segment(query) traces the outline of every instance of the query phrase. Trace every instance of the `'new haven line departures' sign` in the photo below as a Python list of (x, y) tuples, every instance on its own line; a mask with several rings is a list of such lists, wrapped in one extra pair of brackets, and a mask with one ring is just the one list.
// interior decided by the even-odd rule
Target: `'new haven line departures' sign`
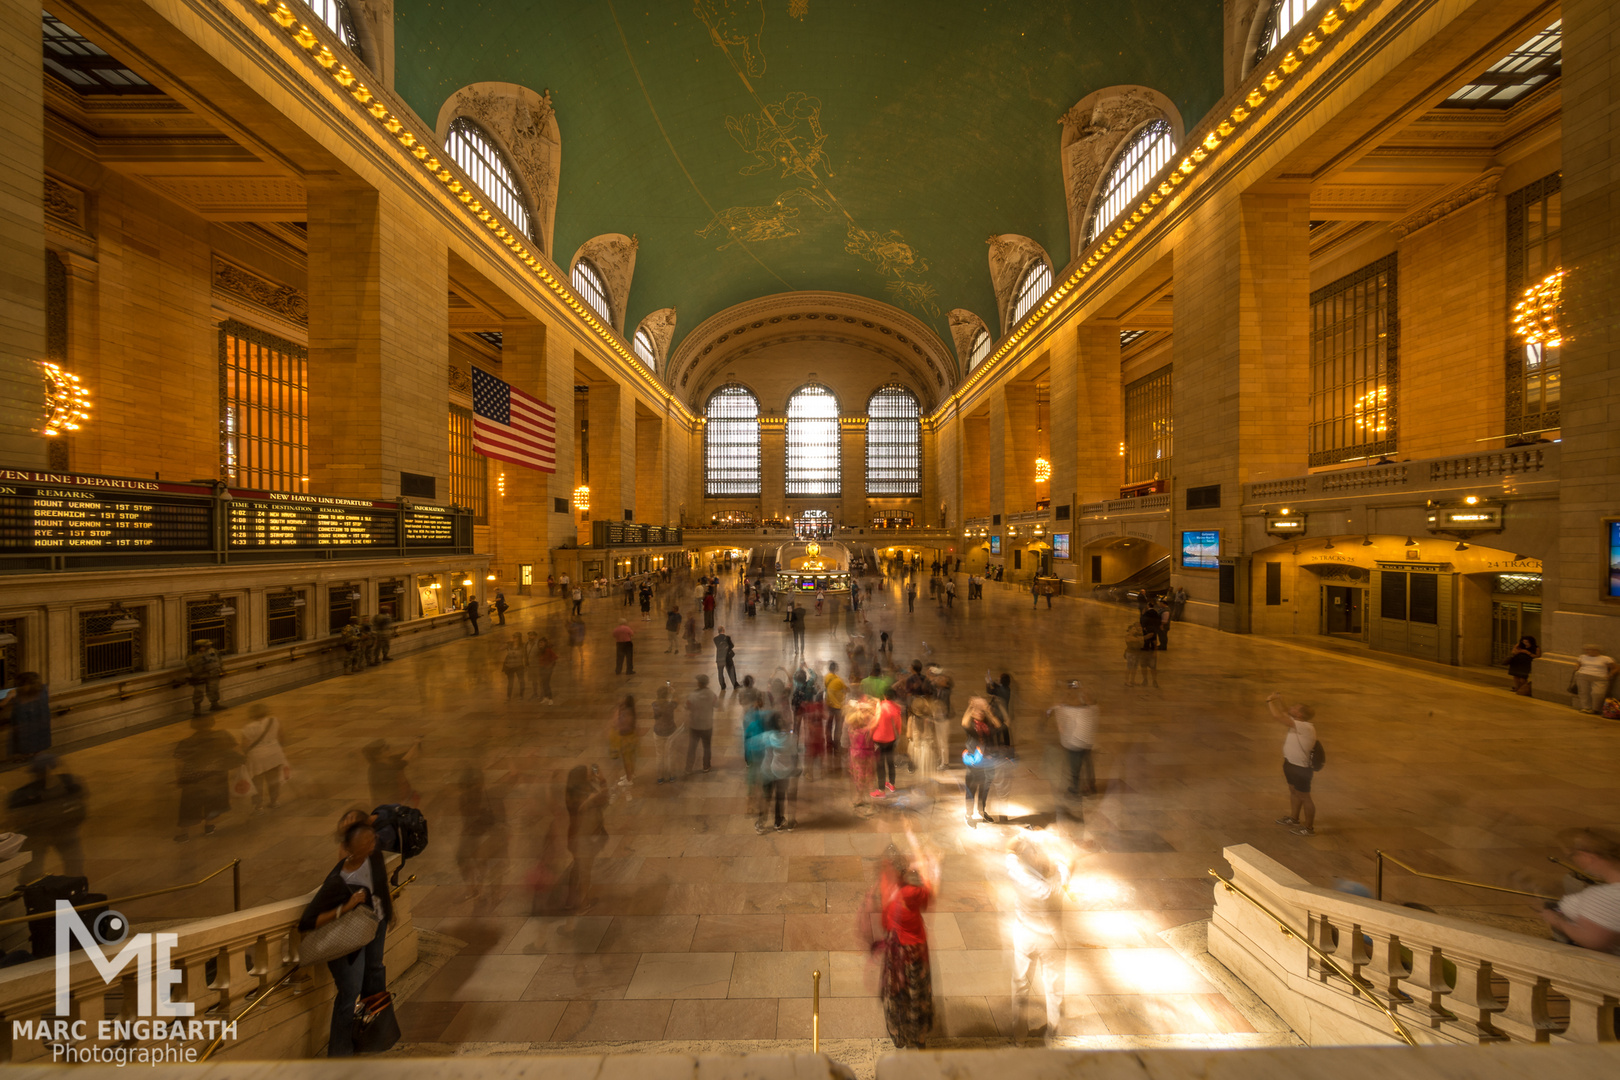
[(65, 553), (207, 552), (214, 549), (214, 514), (224, 514), (224, 543), (229, 549), (242, 551), (337, 548), (431, 548), (456, 546), (456, 514), (446, 507), (422, 506), (403, 509), (396, 503), (234, 489), (217, 496), (213, 486), (16, 470), (0, 470), (0, 553)]

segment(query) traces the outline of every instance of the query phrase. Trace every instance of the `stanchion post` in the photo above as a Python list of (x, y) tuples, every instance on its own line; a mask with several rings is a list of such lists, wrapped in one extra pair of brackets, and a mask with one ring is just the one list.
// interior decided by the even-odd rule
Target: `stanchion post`
[(241, 861), (238, 857), (232, 864), (233, 884), (233, 911), (241, 912), (241, 884), (240, 869)]
[(812, 1049), (813, 1053), (819, 1053), (819, 1004), (821, 972), (816, 969), (813, 973), (812, 1033)]

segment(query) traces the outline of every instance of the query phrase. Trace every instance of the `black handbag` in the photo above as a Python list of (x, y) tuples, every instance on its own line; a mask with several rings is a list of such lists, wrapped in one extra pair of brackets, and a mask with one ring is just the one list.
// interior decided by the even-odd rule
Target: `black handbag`
[(391, 992), (384, 991), (361, 999), (356, 1003), (353, 1033), (353, 1044), (356, 1053), (382, 1053), (392, 1048), (402, 1037), (395, 1013), (393, 996)]

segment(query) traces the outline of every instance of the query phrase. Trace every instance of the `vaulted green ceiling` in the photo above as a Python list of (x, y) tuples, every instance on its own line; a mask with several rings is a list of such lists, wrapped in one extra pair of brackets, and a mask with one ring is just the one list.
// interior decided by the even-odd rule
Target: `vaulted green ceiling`
[(950, 342), (945, 311), (963, 306), (997, 327), (984, 241), (993, 233), (1018, 233), (1040, 242), (1059, 267), (1067, 260), (1069, 232), (1058, 151), (1061, 115), (1088, 92), (1115, 84), (1143, 84), (1169, 96), (1191, 128), (1221, 94), (1221, 0), (556, 0), (396, 0), (397, 90), (430, 123), (447, 97), (470, 82), (503, 81), (551, 92), (563, 143), (554, 248), (560, 263), (596, 234), (624, 232), (640, 239), (626, 326), (665, 306), (678, 308), (677, 340), (720, 309), (765, 295), (797, 289), (838, 290), (892, 303), (918, 316)]

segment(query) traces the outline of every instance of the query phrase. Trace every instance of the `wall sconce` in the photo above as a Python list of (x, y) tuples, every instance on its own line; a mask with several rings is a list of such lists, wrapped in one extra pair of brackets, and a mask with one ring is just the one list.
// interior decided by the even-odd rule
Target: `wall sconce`
[(84, 422), (88, 422), (90, 410), (89, 391), (83, 387), (78, 377), (49, 361), (39, 361), (45, 384), (44, 406), (45, 410), (43, 434), (47, 436), (59, 436), (63, 431), (78, 431)]
[(210, 601), (218, 603), (220, 605), (217, 611), (218, 616), (236, 615), (236, 609), (230, 600), (222, 600), (216, 592), (210, 597)]
[(497, 575), (493, 572), (486, 575), (486, 580), (492, 582), (497, 580)]
[(0, 647), (5, 647), (17, 644), (19, 639), (16, 635), (8, 632), (0, 632)]
[(473, 578), (469, 577), (464, 579), (462, 583), (462, 587), (472, 587), (474, 584)]

